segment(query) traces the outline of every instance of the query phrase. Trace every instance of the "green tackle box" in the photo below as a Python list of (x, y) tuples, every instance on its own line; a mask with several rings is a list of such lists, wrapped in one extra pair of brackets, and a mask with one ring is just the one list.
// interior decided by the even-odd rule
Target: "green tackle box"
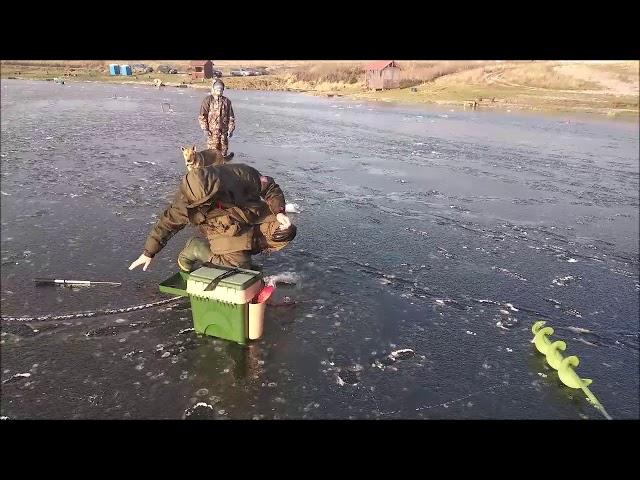
[(209, 283), (218, 276), (231, 269), (227, 267), (217, 266), (199, 268), (191, 273), (178, 272), (158, 285), (161, 292), (190, 297), (194, 330), (199, 333), (245, 344), (248, 339), (249, 303), (262, 288), (262, 274), (256, 271), (241, 269), (236, 274), (220, 280), (215, 289), (211, 291), (204, 290)]

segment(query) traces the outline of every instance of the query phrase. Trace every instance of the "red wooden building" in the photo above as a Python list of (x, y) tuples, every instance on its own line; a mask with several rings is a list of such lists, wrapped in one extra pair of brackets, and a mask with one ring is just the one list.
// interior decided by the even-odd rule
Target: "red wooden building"
[(190, 73), (191, 77), (195, 79), (200, 78), (208, 79), (213, 78), (213, 63), (210, 59), (205, 61), (190, 61)]
[(397, 62), (390, 60), (392, 61), (380, 61), (370, 64), (365, 67), (366, 75), (366, 82), (367, 88), (379, 90), (399, 88), (400, 82), (400, 72), (401, 70), (396, 63)]

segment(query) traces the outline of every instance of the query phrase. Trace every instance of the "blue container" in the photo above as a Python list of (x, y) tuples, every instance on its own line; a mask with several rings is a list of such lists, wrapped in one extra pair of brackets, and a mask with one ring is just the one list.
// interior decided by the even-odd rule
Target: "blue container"
[(127, 65), (120, 65), (120, 75), (124, 76), (128, 76), (132, 75), (132, 70), (131, 66)]
[(109, 68), (110, 75), (119, 75), (120, 73), (120, 66), (117, 64), (111, 64), (110, 63)]

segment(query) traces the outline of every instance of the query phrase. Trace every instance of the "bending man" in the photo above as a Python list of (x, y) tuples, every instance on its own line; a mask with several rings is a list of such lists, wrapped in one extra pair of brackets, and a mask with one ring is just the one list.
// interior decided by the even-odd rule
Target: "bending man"
[(166, 244), (169, 239), (188, 224), (197, 226), (206, 239), (191, 237), (177, 258), (180, 269), (189, 273), (198, 261), (245, 268), (251, 268), (251, 255), (263, 252), (270, 252), (282, 249), (295, 237), (297, 230), (285, 214), (285, 201), (283, 192), (271, 177), (261, 175), (255, 168), (241, 164), (225, 164), (195, 169), (185, 175), (171, 205), (165, 209), (147, 237), (142, 255), (129, 266), (130, 271), (142, 264), (145, 271), (153, 258)]

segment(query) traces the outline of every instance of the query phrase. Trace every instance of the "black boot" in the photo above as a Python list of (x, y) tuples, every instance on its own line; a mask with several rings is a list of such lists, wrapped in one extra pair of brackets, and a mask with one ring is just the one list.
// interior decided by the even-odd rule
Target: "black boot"
[(185, 246), (178, 256), (177, 263), (181, 270), (188, 273), (196, 269), (194, 267), (197, 262), (205, 263), (210, 261), (211, 255), (209, 244), (207, 241), (197, 237), (191, 237), (187, 242)]

